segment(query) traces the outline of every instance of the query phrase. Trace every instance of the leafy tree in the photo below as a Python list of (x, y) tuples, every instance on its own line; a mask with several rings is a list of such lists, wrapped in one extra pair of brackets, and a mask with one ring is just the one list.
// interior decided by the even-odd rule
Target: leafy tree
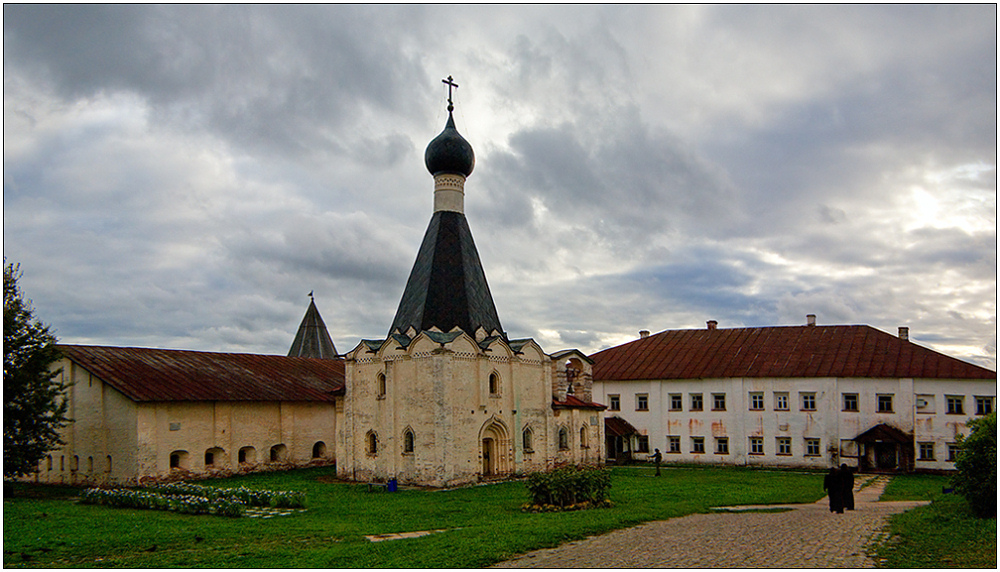
[(968, 436), (959, 435), (957, 441), (961, 449), (955, 461), (957, 472), (951, 480), (956, 491), (966, 498), (975, 514), (982, 518), (995, 518), (997, 507), (997, 416), (994, 412), (987, 416), (972, 420), (966, 424), (970, 431)]
[(67, 408), (64, 392), (67, 386), (59, 379), (60, 370), (51, 370), (51, 365), (60, 358), (55, 337), (44, 324), (34, 318), (30, 300), (25, 300), (17, 284), (21, 274), (19, 264), (10, 264), (4, 259), (4, 454), (4, 477), (18, 477), (34, 472), (40, 459), (48, 452), (62, 443), (58, 431), (69, 421), (65, 416)]

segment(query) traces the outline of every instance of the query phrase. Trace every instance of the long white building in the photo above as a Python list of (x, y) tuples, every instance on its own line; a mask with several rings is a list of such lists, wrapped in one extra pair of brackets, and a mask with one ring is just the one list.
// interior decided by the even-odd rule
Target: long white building
[(806, 326), (719, 329), (714, 321), (703, 330), (670, 330), (651, 335), (644, 331), (640, 339), (593, 354), (593, 398), (608, 405), (606, 431), (609, 462), (626, 457), (644, 459), (658, 448), (667, 462), (797, 466), (823, 468), (843, 463), (866, 470), (900, 471), (953, 469), (956, 436), (965, 432), (968, 419), (994, 411), (996, 396), (996, 372), (942, 354), (910, 342), (906, 327), (896, 336), (863, 325), (817, 326), (811, 314)]

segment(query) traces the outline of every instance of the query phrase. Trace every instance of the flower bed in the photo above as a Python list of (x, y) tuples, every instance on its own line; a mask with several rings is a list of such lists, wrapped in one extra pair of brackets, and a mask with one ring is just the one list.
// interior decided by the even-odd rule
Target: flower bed
[(276, 491), (248, 489), (243, 487), (229, 489), (182, 483), (174, 483), (155, 487), (150, 491), (138, 491), (127, 489), (103, 489), (93, 488), (84, 490), (80, 497), (80, 503), (149, 510), (164, 510), (190, 514), (207, 514), (223, 516), (237, 517), (245, 515), (247, 507), (305, 508), (305, 494), (297, 491)]

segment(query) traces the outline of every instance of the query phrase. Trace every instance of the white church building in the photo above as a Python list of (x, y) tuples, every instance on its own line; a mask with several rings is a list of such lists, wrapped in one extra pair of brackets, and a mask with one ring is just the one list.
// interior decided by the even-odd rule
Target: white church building
[(748, 328), (665, 331), (588, 356), (571, 349), (548, 353), (533, 339), (511, 339), (502, 328), (464, 210), (465, 185), (475, 166), (473, 148), (456, 130), (450, 96), (446, 128), (427, 147), (424, 161), (433, 179), (434, 210), (391, 326), (383, 337), (362, 340), (345, 354), (338, 354), (315, 304), (311, 301), (287, 356), (118, 347), (63, 345), (60, 363), (72, 421), (62, 432), (65, 444), (42, 460), (34, 477), (39, 482), (136, 484), (146, 481), (334, 463), (340, 479), (452, 486), (573, 464), (597, 464), (644, 458), (655, 448), (669, 461), (826, 467), (846, 461), (867, 470), (951, 469), (955, 438), (970, 417), (994, 410), (997, 373), (941, 354), (867, 326), (815, 326)]

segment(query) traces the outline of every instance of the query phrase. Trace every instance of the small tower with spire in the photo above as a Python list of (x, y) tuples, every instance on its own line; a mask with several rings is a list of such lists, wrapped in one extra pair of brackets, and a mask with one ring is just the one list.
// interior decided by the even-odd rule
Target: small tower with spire
[(338, 355), (324, 322), (315, 304), (312, 290), (309, 294), (310, 303), (300, 325), (288, 354), (289, 357), (305, 357), (323, 359), (336, 359)]

